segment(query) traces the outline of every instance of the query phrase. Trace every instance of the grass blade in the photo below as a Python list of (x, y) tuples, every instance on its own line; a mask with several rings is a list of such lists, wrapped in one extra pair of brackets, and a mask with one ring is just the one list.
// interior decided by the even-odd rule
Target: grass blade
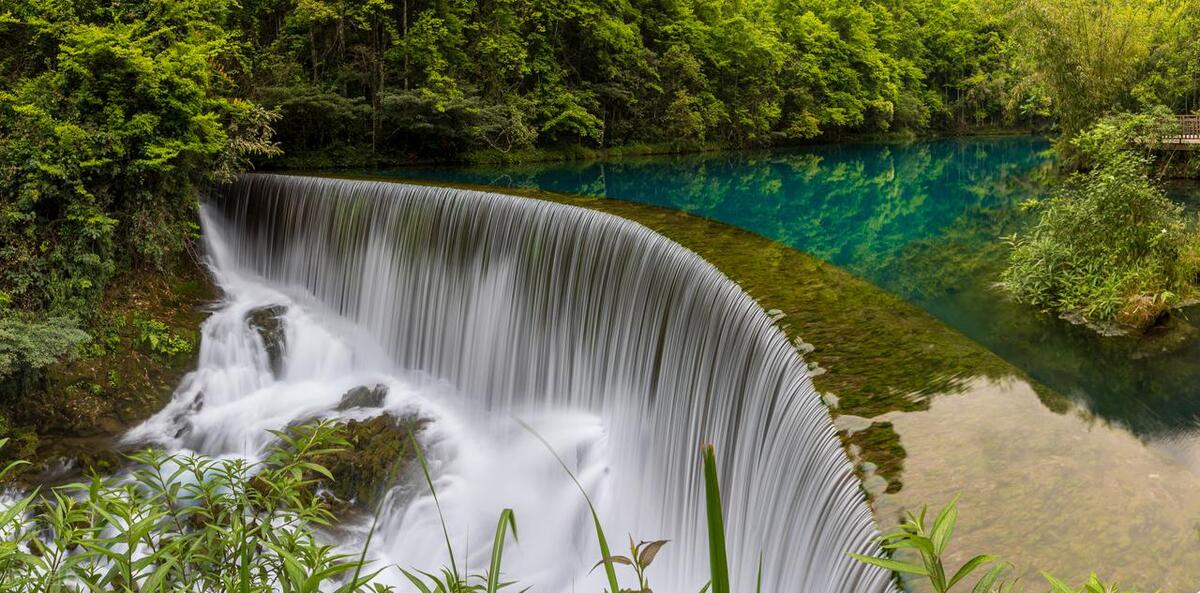
[[(390, 486), (395, 484), (399, 477), (399, 470), (402, 464), (399, 456), (393, 463), (390, 473), (390, 480), (384, 482), (381, 486), (374, 514), (351, 582), (355, 591), (360, 581), (361, 571), (366, 561), (367, 554), (377, 528), (379, 519), (386, 499), (386, 491)], [(417, 455), (421, 455), (414, 441), (412, 444), (417, 451)], [(414, 436), (410, 431), (410, 437)]]
[(708, 534), (710, 553), (711, 587), (712, 593), (730, 593), (730, 586), (723, 520), (714, 446), (710, 444), (703, 448), (704, 475), (706, 499)]
[(610, 593), (619, 593), (621, 590), (618, 583), (610, 549), (596, 510), (586, 491), (573, 473), (549, 443), (530, 426), (518, 418), (516, 421), (526, 430), (542, 443), (573, 481), (583, 496), (588, 506), (593, 519), (602, 559), (610, 589)]
[(422, 451), (415, 438), (415, 434), (410, 431), (410, 439), (423, 472), (425, 478), (435, 503), (436, 510), (437, 510), (449, 556), (450, 564), (450, 568), (457, 580), (459, 574), (455, 559), (452, 545), (448, 530), (432, 478)]
[(486, 593), (497, 593), (500, 585), (499, 579), (506, 533), (510, 528), (515, 542), (517, 538), (517, 529), (512, 508), (505, 508), (501, 513), (497, 526), (487, 578)]

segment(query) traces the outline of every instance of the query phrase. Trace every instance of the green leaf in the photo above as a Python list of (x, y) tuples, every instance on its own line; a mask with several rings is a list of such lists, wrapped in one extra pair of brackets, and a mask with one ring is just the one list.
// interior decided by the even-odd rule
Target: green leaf
[(486, 593), (497, 593), (500, 587), (499, 579), (506, 533), (510, 528), (515, 542), (517, 538), (517, 529), (512, 508), (504, 508), (501, 513), (497, 525), (487, 579)]
[(996, 557), (988, 555), (977, 555), (959, 568), (947, 584), (947, 588), (953, 588), (955, 584), (969, 575), (980, 566), (997, 560)]
[(994, 585), (1001, 575), (1009, 566), (1005, 563), (998, 563), (989, 570), (974, 586), (971, 593), (991, 593)]
[(913, 574), (923, 576), (928, 576), (928, 572), (925, 567), (920, 566), (913, 564), (890, 559), (871, 557), (859, 554), (851, 553), (850, 556), (859, 561), (895, 572), (902, 573)]
[(713, 593), (730, 593), (731, 589), (729, 578), (721, 500), (715, 456), (715, 447), (710, 444), (703, 448), (704, 483), (705, 487), (711, 578)]
[(945, 549), (948, 544), (956, 524), (957, 518), (957, 502), (960, 496), (956, 495), (942, 510), (936, 518), (932, 530), (930, 537), (933, 547), (934, 553), (939, 556), (944, 553)]

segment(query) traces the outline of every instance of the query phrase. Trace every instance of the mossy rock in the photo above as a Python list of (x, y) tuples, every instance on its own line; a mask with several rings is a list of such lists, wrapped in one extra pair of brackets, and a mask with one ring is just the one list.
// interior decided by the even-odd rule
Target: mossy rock
[(906, 452), (901, 444), (899, 435), (891, 422), (875, 422), (864, 429), (854, 432), (848, 436), (844, 433), (840, 433), (845, 443), (858, 449), (860, 453), (861, 463), (855, 469), (863, 479), (863, 464), (873, 464), (873, 473), (887, 481), (886, 493), (896, 493), (902, 489), (903, 484), (900, 478), (903, 471)]
[(334, 479), (321, 478), (318, 484), (344, 504), (361, 508), (372, 508), (380, 496), (400, 475), (406, 474), (416, 457), (411, 436), (421, 431), (427, 421), (416, 417), (398, 417), (388, 413), (365, 420), (351, 420), (337, 425), (340, 435), (348, 442), (345, 449), (316, 457), (313, 461), (327, 468)]
[(280, 378), (283, 370), (283, 356), (286, 344), (286, 332), (283, 317), (287, 308), (279, 304), (255, 309), (249, 312), (246, 317), (247, 322), (259, 335), (263, 342), (268, 358), (269, 364), (274, 375)]
[(388, 388), (380, 383), (372, 387), (362, 386), (356, 387), (346, 392), (342, 397), (336, 409), (339, 411), (343, 411), (355, 408), (378, 408), (382, 406), (388, 392)]

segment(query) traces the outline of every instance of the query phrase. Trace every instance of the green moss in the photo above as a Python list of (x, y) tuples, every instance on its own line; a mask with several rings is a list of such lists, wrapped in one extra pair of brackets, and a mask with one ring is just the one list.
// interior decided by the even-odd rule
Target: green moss
[[(20, 476), (26, 479), (38, 473), (50, 461), (62, 457), (79, 461), (82, 468), (106, 469), (114, 463), (115, 436), (160, 409), (184, 375), (195, 366), (198, 350), (200, 325), (207, 316), (204, 306), (216, 299), (216, 292), (205, 271), (189, 260), (176, 263), (165, 272), (145, 269), (130, 272), (111, 284), (95, 317), (85, 329), (94, 339), (72, 359), (46, 367), (43, 381), (24, 390), (20, 396), (0, 399), (0, 413), (8, 419), (11, 432), (23, 435), (22, 451), (11, 445), (0, 453), (6, 459), (21, 457), (33, 461)], [(146, 347), (145, 329), (150, 323), (178, 344), (187, 343), (189, 347), (166, 353)]]
[[(853, 445), (859, 449), (861, 461), (876, 465), (874, 473), (887, 481), (886, 493), (900, 492), (902, 485), (901, 476), (903, 469), (906, 452), (901, 444), (899, 436), (891, 422), (877, 422), (865, 429), (857, 432), (850, 436), (843, 436), (843, 442), (848, 446)], [(863, 476), (862, 465), (860, 464), (856, 469), (861, 479)]]
[(388, 486), (387, 482), (405, 473), (416, 458), (410, 435), (418, 433), (427, 421), (413, 417), (399, 418), (386, 414), (361, 421), (352, 420), (337, 425), (337, 430), (347, 443), (342, 450), (317, 456), (313, 460), (328, 469), (333, 476), (334, 480), (322, 479), (319, 483), (342, 502), (354, 504), (363, 508), (371, 508)]

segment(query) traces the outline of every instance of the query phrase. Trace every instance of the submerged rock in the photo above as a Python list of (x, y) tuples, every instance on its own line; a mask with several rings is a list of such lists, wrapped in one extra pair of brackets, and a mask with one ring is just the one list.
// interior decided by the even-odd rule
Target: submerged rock
[(339, 411), (343, 411), (354, 408), (378, 408), (382, 406), (388, 392), (388, 388), (385, 385), (377, 384), (371, 388), (364, 385), (356, 387), (346, 392), (341, 398), (341, 400), (336, 409)]
[(284, 350), (286, 345), (286, 334), (283, 319), (287, 309), (281, 305), (273, 305), (257, 308), (248, 313), (246, 319), (251, 328), (257, 332), (262, 340), (267, 354), (270, 367), (274, 375), (278, 377), (282, 375)]
[(816, 347), (812, 344), (807, 342), (801, 337), (797, 337), (794, 341), (794, 347), (802, 354), (808, 354), (815, 351)]
[(849, 436), (855, 433), (869, 428), (873, 423), (872, 419), (851, 415), (840, 415), (833, 418), (833, 423), (836, 430), (840, 432), (846, 432)]

